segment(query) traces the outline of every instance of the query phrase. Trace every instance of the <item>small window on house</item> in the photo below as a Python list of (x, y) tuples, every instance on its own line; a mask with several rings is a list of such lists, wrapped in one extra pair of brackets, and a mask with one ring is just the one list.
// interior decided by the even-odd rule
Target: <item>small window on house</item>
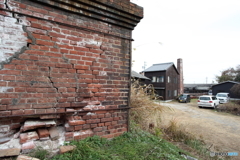
[(152, 78), (152, 82), (156, 82), (156, 77), (154, 75)]
[(170, 77), (168, 75), (168, 83), (170, 83)]
[(158, 76), (156, 82), (160, 82), (160, 78)]
[(160, 76), (159, 78), (159, 82), (162, 83), (164, 82), (164, 76)]
[(177, 94), (177, 90), (174, 90), (174, 95), (176, 98)]
[(168, 90), (168, 97), (171, 97), (171, 92), (172, 91)]

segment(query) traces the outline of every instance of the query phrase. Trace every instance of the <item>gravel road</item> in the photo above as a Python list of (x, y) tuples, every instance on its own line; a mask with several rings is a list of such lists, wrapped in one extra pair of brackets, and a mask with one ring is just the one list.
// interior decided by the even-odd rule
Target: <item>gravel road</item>
[(181, 125), (187, 129), (185, 130), (193, 134), (197, 137), (201, 137), (206, 142), (208, 146), (212, 146), (209, 150), (216, 152), (238, 152), (240, 160), (240, 116), (237, 116), (225, 113), (217, 112), (213, 109), (203, 108), (201, 109), (197, 107), (197, 104), (191, 103), (181, 103), (173, 102), (167, 103), (161, 102), (160, 104), (169, 108), (163, 114), (163, 124), (166, 125), (168, 124), (170, 120), (174, 119)]

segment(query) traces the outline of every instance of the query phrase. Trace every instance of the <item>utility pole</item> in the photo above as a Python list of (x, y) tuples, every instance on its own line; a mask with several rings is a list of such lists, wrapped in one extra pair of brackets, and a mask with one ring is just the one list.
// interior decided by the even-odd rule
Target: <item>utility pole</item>
[(144, 61), (144, 66), (142, 68), (144, 71), (146, 69), (146, 65), (147, 67), (146, 61)]

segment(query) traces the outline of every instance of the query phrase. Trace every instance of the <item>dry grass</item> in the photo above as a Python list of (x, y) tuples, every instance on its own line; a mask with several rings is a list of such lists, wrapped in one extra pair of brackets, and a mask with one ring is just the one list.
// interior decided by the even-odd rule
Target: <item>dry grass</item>
[(132, 83), (131, 88), (131, 99), (130, 104), (132, 108), (130, 111), (130, 119), (140, 126), (140, 128), (146, 131), (148, 131), (152, 132), (155, 127), (160, 127), (161, 117), (160, 117), (164, 107), (154, 103), (153, 99), (155, 99), (156, 95), (154, 91), (154, 89), (152, 85), (145, 86), (141, 85), (138, 81), (136, 81)]
[(191, 140), (196, 138), (191, 134), (186, 131), (182, 126), (178, 125), (178, 121), (176, 119), (172, 119), (169, 123), (169, 125), (167, 127), (163, 128), (163, 132), (165, 133), (165, 138), (171, 141), (183, 142), (186, 141)]
[(217, 111), (221, 112), (225, 112), (230, 113), (236, 115), (240, 115), (240, 101), (231, 101), (228, 103), (220, 105), (217, 109)]

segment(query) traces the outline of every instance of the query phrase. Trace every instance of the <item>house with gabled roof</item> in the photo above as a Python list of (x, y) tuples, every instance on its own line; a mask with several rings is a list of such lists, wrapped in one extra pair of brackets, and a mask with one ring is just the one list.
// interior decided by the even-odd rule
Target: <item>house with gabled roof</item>
[(177, 69), (173, 62), (169, 62), (171, 63), (164, 63), (154, 64), (150, 67), (146, 69), (143, 71), (144, 75), (145, 76), (151, 79), (151, 81), (147, 83), (152, 83), (158, 95), (163, 97), (164, 100), (168, 100), (175, 99), (180, 93), (180, 85), (178, 84), (182, 83), (182, 80), (180, 80), (180, 73), (183, 71), (178, 71), (182, 68)]

